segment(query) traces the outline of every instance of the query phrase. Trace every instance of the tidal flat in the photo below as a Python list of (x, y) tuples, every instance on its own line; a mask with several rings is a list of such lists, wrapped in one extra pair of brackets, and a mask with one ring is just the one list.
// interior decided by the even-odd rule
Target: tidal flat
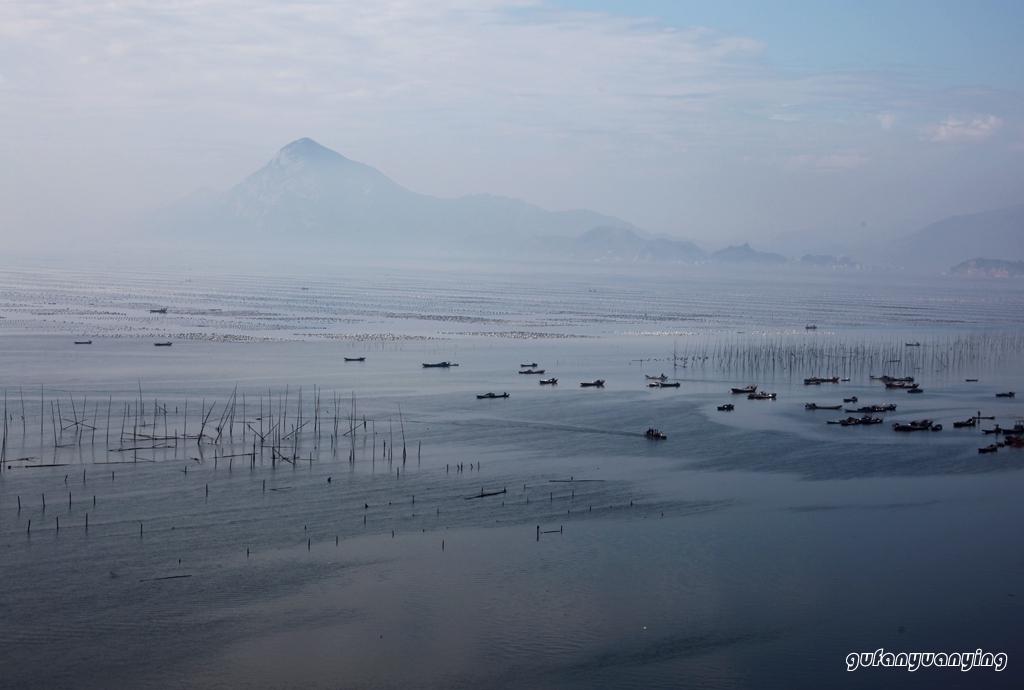
[[(1012, 281), (811, 273), (793, 276), (537, 269), (356, 269), (260, 274), (208, 270), (136, 271), (7, 268), (0, 271), (0, 384), (6, 409), (0, 487), (1, 612), (0, 686), (15, 688), (640, 688), (1019, 687), (1024, 649), (1018, 630), (1024, 593), (1024, 449), (1006, 447), (982, 456), (977, 449), (999, 439), (983, 429), (1011, 428), (1024, 414), (1019, 398), (997, 398), (995, 393), (1024, 390), (1024, 291)], [(895, 652), (1004, 652), (1008, 668), (847, 669), (846, 655), (880, 649)], [(848, 427), (826, 424), (847, 412), (805, 409), (805, 402), (832, 406), (854, 396), (860, 405), (895, 403), (881, 425)], [(890, 424), (928, 418), (944, 425), (941, 432), (894, 433)], [(887, 389), (872, 375), (913, 376), (923, 394)], [(776, 400), (750, 400), (729, 390), (750, 384), (777, 394)], [(836, 375), (849, 380), (805, 386), (806, 377)], [(953, 421), (982, 417), (974, 428), (953, 429)], [(662, 373), (679, 388), (648, 386)], [(665, 441), (643, 438), (650, 426), (666, 434)], [(533, 362), (544, 377), (518, 373)]]

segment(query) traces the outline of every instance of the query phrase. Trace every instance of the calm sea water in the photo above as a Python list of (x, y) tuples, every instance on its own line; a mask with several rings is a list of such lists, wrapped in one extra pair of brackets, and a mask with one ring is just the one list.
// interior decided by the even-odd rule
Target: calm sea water
[[(258, 272), (0, 270), (0, 381), (7, 411), (5, 462), (0, 479), (0, 622), (0, 686), (91, 688), (406, 688), (624, 688), (1020, 687), (1024, 649), (1018, 629), (1024, 592), (1024, 450), (977, 453), (997, 437), (951, 424), (981, 411), (983, 428), (1013, 425), (1024, 406), (994, 393), (1024, 389), (1024, 292), (1018, 284), (878, 275), (658, 275), (496, 267), (488, 270), (346, 269), (267, 275)], [(845, 669), (849, 652), (1004, 652), (1007, 669)], [(848, 413), (804, 410), (806, 401), (831, 406), (856, 395), (858, 404), (897, 403), (881, 425), (845, 428), (825, 423)], [(890, 422), (925, 418), (944, 424), (944, 431), (896, 434)], [(915, 376), (924, 394), (887, 389), (869, 376)], [(751, 382), (779, 395), (776, 401), (751, 401), (728, 390)], [(644, 376), (663, 373), (680, 388), (649, 389)], [(805, 376), (835, 374), (848, 382), (805, 387)], [(535, 362), (545, 376), (519, 374), (519, 365)], [(651, 425), (668, 435), (664, 442), (642, 438)], [(444, 359), (460, 366), (426, 370), (420, 364)], [(487, 391), (511, 394), (508, 399), (478, 400)], [(603, 390), (578, 384), (605, 378)]]

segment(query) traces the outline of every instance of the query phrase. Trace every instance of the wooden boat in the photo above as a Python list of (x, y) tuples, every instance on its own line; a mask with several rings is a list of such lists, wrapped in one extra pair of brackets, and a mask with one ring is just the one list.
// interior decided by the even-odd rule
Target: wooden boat
[(871, 413), (884, 412), (891, 411), (895, 411), (897, 406), (894, 404), (879, 405), (864, 406), (856, 409), (847, 409), (846, 412)]
[(734, 409), (734, 404), (728, 403), (730, 404), (726, 404), (717, 406), (717, 410), (720, 411), (733, 411)]
[(649, 380), (658, 381), (662, 381), (667, 380), (668, 376), (663, 373), (657, 376), (645, 375), (645, 379)]
[(532, 363), (526, 364), (520, 364), (519, 366), (524, 369), (529, 368), (534, 368), (538, 366), (536, 362)]
[(886, 375), (877, 376), (873, 375), (869, 375), (869, 378), (873, 380), (880, 380), (884, 382), (896, 382), (913, 383), (915, 378), (911, 376), (901, 377), (894, 377)]
[(559, 379), (553, 377), (546, 379), (541, 379), (539, 382), (540, 385), (556, 385)]
[(89, 340), (84, 340), (86, 341), (74, 341), (75, 346), (76, 345), (91, 345), (93, 341)]
[(477, 399), (486, 399), (507, 398), (511, 396), (506, 392), (502, 394), (496, 394), (492, 392), (488, 392), (488, 393), (480, 395), (476, 395)]
[(855, 396), (853, 396), (849, 398), (844, 398), (843, 402), (846, 403), (854, 403), (858, 402), (858, 398)]
[(828, 406), (824, 406), (813, 403), (805, 403), (805, 410), (838, 410), (842, 409), (842, 405)]
[(976, 382), (979, 380), (976, 378), (967, 378), (966, 377), (965, 382)]
[(527, 370), (523, 370), (519, 371), (519, 374), (542, 374), (546, 373), (544, 369), (529, 369)]
[(654, 428), (649, 428), (644, 434), (645, 438), (656, 440), (664, 440), (668, 437), (666, 435)]
[(905, 343), (906, 348), (907, 347), (918, 347), (920, 346), (920, 342), (914, 341), (915, 342), (909, 342)]
[(833, 376), (831, 377), (810, 377), (804, 379), (804, 385), (819, 385), (822, 383), (839, 383), (839, 376)]
[(843, 426), (868, 425), (883, 423), (882, 419), (868, 415), (865, 415), (861, 417), (849, 417), (845, 419), (837, 420), (831, 420), (826, 423), (830, 424), (837, 424)]
[(425, 368), (446, 368), (455, 366), (459, 365), (448, 361), (442, 361), (444, 362), (432, 363), (424, 363), (421, 365)]
[(994, 434), (997, 435), (1004, 433), (1004, 430), (997, 424), (994, 428), (990, 429), (982, 429), (982, 433), (988, 435)]
[(979, 454), (992, 453), (998, 451), (998, 446), (995, 444), (991, 444), (988, 446), (977, 449)]
[(168, 347), (172, 346), (172, 342), (171, 341), (167, 341), (165, 342), (158, 342), (154, 343), (155, 346), (160, 347)]
[(1015, 448), (1024, 448), (1024, 437), (1018, 436), (1008, 436), (1004, 438), (1004, 445)]
[(894, 431), (899, 431), (904, 432), (926, 430), (930, 429), (932, 426), (932, 421), (927, 419), (922, 420), (918, 420), (903, 424), (899, 423), (893, 423), (892, 427)]
[(593, 381), (587, 382), (581, 382), (580, 387), (603, 387), (605, 382), (606, 381), (602, 379), (598, 379)]
[(994, 397), (1001, 398), (1015, 398), (1015, 392), (1009, 391), (1010, 392), (996, 393)]
[(732, 388), (731, 391), (733, 394), (754, 393), (757, 389), (757, 385), (753, 384), (740, 388)]
[(349, 362), (363, 362), (365, 361), (365, 357), (344, 357), (344, 361)]
[(153, 309), (149, 309), (150, 313), (159, 314), (166, 314), (167, 312), (167, 307), (161, 307), (163, 308)]
[(752, 393), (748, 394), (747, 398), (753, 400), (775, 400), (777, 396), (777, 393), (760, 392), (756, 393)]
[(670, 388), (668, 387), (676, 388), (680, 388), (680, 382), (674, 382), (670, 383), (660, 382), (657, 387), (662, 388)]

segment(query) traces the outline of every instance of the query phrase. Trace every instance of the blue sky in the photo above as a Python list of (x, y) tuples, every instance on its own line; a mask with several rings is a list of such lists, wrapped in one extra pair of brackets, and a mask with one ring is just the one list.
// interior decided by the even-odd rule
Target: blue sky
[(682, 27), (700, 25), (725, 33), (749, 36), (765, 42), (764, 57), (787, 69), (810, 71), (853, 69), (906, 69), (924, 84), (934, 87), (950, 87), (967, 83), (1020, 90), (1024, 76), (1024, 44), (1021, 40), (1021, 29), (1024, 25), (1024, 3), (1009, 1), (1000, 2), (937, 0), (833, 0), (829, 2), (806, 0), (763, 2), (757, 0), (710, 2), (658, 0), (560, 0), (554, 4), (570, 9), (599, 10), (616, 14), (655, 17), (668, 26)]
[(87, 219), (122, 216), (174, 202), (199, 187), (225, 190), (265, 163), (281, 146), (304, 135), (378, 169), (414, 191), (448, 197), (484, 192), (518, 197), (550, 209), (590, 208), (625, 218), (653, 232), (691, 238), (712, 249), (735, 240), (767, 245), (781, 237), (841, 236), (866, 229), (905, 234), (944, 216), (1024, 203), (1024, 58), (1018, 34), (1024, 23), (1024, 2), (696, 2), (581, 0), (206, 0), (97, 2), (13, 0), (0, 5), (0, 240), (14, 242), (46, 231), (57, 237)]

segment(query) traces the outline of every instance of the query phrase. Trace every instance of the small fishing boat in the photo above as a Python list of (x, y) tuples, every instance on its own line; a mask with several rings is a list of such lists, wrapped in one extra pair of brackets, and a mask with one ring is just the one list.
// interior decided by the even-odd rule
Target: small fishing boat
[(84, 340), (86, 341), (74, 341), (75, 346), (76, 345), (91, 345), (93, 341), (89, 340)]
[(542, 374), (546, 373), (544, 369), (528, 369), (519, 371), (519, 374)]
[(540, 385), (556, 385), (559, 379), (553, 377), (546, 379), (541, 379), (539, 382)]
[(988, 446), (977, 449), (979, 454), (992, 453), (998, 451), (998, 446), (995, 444), (991, 444)]
[(167, 307), (163, 307), (161, 308), (153, 309), (149, 309), (150, 313), (159, 314), (166, 314), (168, 309)]
[(172, 346), (172, 342), (171, 341), (167, 341), (165, 342), (158, 342), (154, 343), (155, 346), (160, 347), (168, 347)]
[(733, 411), (735, 406), (733, 405), (735, 404), (728, 403), (730, 404), (726, 404), (717, 406), (717, 410), (720, 411)]
[(932, 431), (940, 431), (943, 429), (942, 424), (934, 424), (931, 428)]
[(826, 423), (830, 424), (837, 424), (843, 426), (870, 425), (882, 423), (882, 419), (868, 415), (865, 415), (861, 417), (849, 417), (845, 419), (837, 420), (831, 420)]
[(850, 378), (848, 377), (844, 377), (839, 380), (842, 382), (849, 382), (850, 380)]
[(668, 379), (667, 375), (663, 374), (656, 376), (649, 375), (645, 375), (645, 379), (649, 380), (658, 381), (664, 381)]
[(804, 385), (819, 385), (822, 383), (839, 383), (839, 376), (833, 376), (831, 377), (810, 377), (804, 379)]
[(653, 428), (649, 428), (644, 434), (645, 438), (655, 440), (664, 440), (668, 437), (665, 434)]
[(805, 325), (805, 330), (816, 330), (817, 326), (814, 324), (808, 324), (810, 325)]
[(864, 406), (856, 409), (847, 409), (846, 412), (873, 413), (891, 411), (895, 411), (897, 406), (894, 404), (879, 405)]
[(1001, 434), (1005, 431), (997, 424), (994, 428), (990, 429), (982, 429), (982, 433), (988, 435), (994, 434), (997, 435)]
[(753, 384), (740, 388), (732, 388), (731, 391), (734, 394), (754, 393), (757, 389), (757, 385)]
[(974, 428), (977, 424), (977, 420), (973, 417), (966, 420), (953, 422), (953, 428)]
[(605, 382), (606, 381), (602, 379), (598, 379), (593, 381), (587, 382), (581, 382), (580, 387), (603, 387)]
[(476, 395), (477, 399), (488, 399), (505, 398), (509, 398), (510, 396), (506, 391), (502, 394), (496, 394), (492, 392), (488, 392), (488, 393), (480, 395)]
[(918, 394), (923, 393), (923, 389), (916, 387), (916, 383), (914, 388), (907, 389), (907, 393), (912, 394)]
[(907, 347), (918, 347), (920, 346), (920, 342), (915, 341), (913, 342), (906, 342), (905, 345)]
[(853, 396), (849, 398), (844, 398), (843, 402), (846, 403), (854, 403), (858, 402), (858, 398), (855, 396)]
[(895, 380), (893, 381), (884, 381), (884, 384), (887, 389), (913, 389), (919, 387), (920, 383), (912, 383), (900, 380)]
[(519, 364), (520, 368), (525, 369), (530, 368), (534, 368), (538, 366), (536, 362), (532, 363), (526, 364)]
[(655, 381), (653, 382), (649, 382), (646, 387), (653, 388), (659, 388), (660, 386), (660, 382)]
[(455, 366), (459, 365), (448, 361), (442, 361), (444, 362), (432, 363), (424, 363), (421, 365), (425, 368), (446, 368)]
[(1010, 392), (996, 393), (994, 397), (1001, 398), (1015, 398), (1015, 392), (1009, 391)]
[(680, 388), (680, 382), (667, 383), (663, 381), (659, 382), (657, 387), (662, 388)]
[(344, 361), (349, 362), (363, 362), (365, 361), (365, 357), (344, 357)]
[(842, 405), (827, 406), (819, 405), (812, 403), (805, 403), (805, 410), (838, 410), (842, 409)]
[(777, 393), (760, 392), (756, 393), (752, 393), (748, 394), (747, 398), (753, 400), (775, 400), (777, 396)]
[(912, 431), (929, 430), (932, 426), (932, 420), (925, 419), (908, 422), (904, 424), (902, 423), (893, 423), (892, 427), (894, 431), (907, 432)]
[(978, 380), (978, 378), (967, 378), (966, 377), (965, 382), (977, 382)]

